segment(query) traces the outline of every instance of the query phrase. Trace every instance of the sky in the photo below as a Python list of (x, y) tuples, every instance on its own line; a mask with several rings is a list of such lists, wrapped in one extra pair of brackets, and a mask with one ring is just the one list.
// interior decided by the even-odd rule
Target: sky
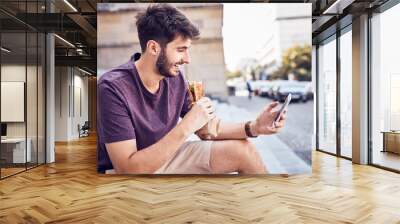
[(224, 3), (223, 10), (223, 26), (222, 33), (223, 37), (225, 61), (228, 70), (233, 71), (237, 69), (237, 65), (241, 58), (255, 58), (257, 50), (259, 50), (265, 43), (268, 37), (268, 25), (265, 21), (275, 4), (262, 4), (258, 3), (256, 4), (246, 3), (240, 4)]

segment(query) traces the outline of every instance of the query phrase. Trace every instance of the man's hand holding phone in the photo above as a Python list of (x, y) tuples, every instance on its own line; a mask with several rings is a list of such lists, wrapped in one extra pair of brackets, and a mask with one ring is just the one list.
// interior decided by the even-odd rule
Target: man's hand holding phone
[(287, 107), (290, 101), (291, 96), (290, 95), (286, 98), (285, 102), (279, 110), (275, 109), (278, 107), (279, 103), (277, 102), (273, 102), (267, 105), (264, 109), (258, 116), (256, 120), (251, 124), (251, 132), (255, 135), (267, 135), (277, 133), (280, 129), (284, 127), (286, 121), (286, 117)]
[(283, 105), (282, 106), (278, 112), (278, 114), (274, 122), (274, 126), (279, 125), (279, 123), (281, 120), (282, 116), (284, 116), (286, 114), (287, 110), (287, 108), (291, 100), (291, 94), (289, 93), (286, 98)]

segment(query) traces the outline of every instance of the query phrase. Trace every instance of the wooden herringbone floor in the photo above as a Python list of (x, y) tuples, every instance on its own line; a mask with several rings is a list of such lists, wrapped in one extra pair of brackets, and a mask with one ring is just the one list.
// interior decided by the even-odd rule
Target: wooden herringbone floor
[(185, 177), (108, 176), (96, 174), (96, 149), (95, 138), (91, 137), (67, 144), (58, 144), (56, 150), (56, 163), (40, 167), (0, 181), (0, 223), (178, 223), (374, 223), (400, 223), (400, 175), (372, 167), (355, 165), (348, 161), (318, 152), (313, 152), (313, 174), (285, 177), (277, 176), (255, 177), (215, 177), (195, 176)]

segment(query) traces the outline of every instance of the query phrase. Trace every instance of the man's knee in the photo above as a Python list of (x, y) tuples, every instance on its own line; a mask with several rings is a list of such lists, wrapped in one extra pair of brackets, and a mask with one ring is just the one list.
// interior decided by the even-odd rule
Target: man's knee
[(239, 140), (239, 145), (238, 149), (240, 154), (246, 158), (255, 158), (253, 157), (257, 156), (257, 152), (256, 148), (253, 143), (246, 139), (247, 140)]
[(266, 172), (266, 170), (261, 158), (254, 144), (251, 142), (247, 140), (240, 140), (238, 143), (239, 147), (237, 148), (239, 152), (238, 152), (240, 159), (240, 163), (241, 171), (245, 173), (261, 174)]

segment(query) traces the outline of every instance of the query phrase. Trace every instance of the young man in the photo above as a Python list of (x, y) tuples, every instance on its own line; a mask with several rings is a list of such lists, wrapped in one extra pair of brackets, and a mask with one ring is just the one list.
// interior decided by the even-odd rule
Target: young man
[[(136, 22), (142, 54), (136, 53), (130, 61), (104, 74), (98, 81), (98, 171), (104, 173), (159, 174), (197, 174), (226, 173), (235, 172), (253, 174), (262, 174), (267, 173), (265, 167), (257, 151), (247, 138), (275, 133), (284, 126), (285, 116), (277, 123), (272, 122), (278, 113), (272, 110), (277, 106), (276, 102), (269, 104), (259, 115), (256, 120), (238, 124), (221, 122), (218, 136), (207, 141), (202, 138), (204, 131), (202, 127), (215, 117), (214, 108), (209, 98), (203, 97), (192, 106), (187, 84), (180, 70), (180, 66), (190, 63), (189, 52), (191, 41), (198, 38), (200, 32), (182, 13), (172, 6), (163, 4), (149, 6), (145, 12), (138, 14)], [(196, 132), (203, 141), (184, 142), (188, 137)], [(180, 116), (182, 121), (177, 123)]]

